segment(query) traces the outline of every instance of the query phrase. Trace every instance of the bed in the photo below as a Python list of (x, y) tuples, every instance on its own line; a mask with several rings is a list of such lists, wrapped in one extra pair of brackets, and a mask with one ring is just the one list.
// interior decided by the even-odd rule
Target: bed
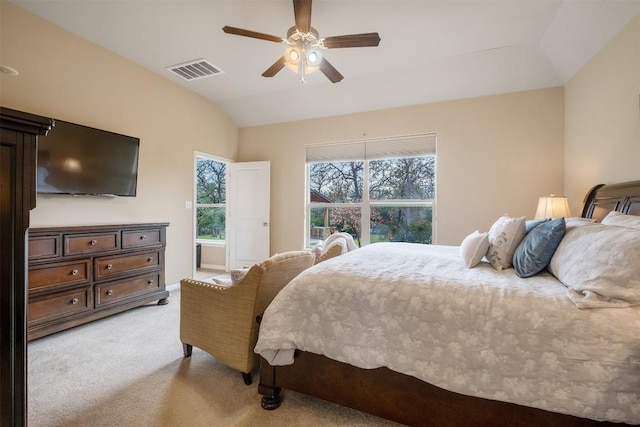
[[(262, 355), (259, 390), (265, 410), (279, 407), (283, 389), (297, 391), (409, 425), (485, 426), (570, 426), (640, 424), (640, 274), (633, 273), (640, 263), (640, 217), (640, 181), (594, 187), (586, 196), (581, 219), (567, 219), (565, 231), (547, 269), (528, 277), (521, 277), (511, 267), (499, 271), (486, 260), (470, 269), (463, 264), (458, 247), (393, 243), (369, 245), (313, 267), (299, 275), (274, 300), (263, 316), (256, 351)], [(570, 269), (591, 257), (604, 264), (597, 278), (585, 268)], [(580, 289), (581, 283), (591, 283), (589, 289)], [(608, 251), (617, 245), (625, 250)], [(619, 275), (609, 281), (601, 278)]]

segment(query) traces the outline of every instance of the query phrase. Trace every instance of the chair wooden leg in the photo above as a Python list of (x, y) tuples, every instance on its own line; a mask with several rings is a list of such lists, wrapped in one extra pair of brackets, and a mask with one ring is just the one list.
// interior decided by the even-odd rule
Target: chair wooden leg
[(190, 357), (192, 354), (192, 345), (184, 343), (182, 343), (184, 356), (186, 357)]
[(251, 373), (242, 373), (242, 376), (244, 381), (246, 385), (251, 385), (252, 383)]

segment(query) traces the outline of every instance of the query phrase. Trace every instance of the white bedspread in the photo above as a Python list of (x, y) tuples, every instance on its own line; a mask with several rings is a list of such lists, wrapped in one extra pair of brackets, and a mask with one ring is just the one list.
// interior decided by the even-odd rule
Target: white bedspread
[(293, 364), (293, 348), (311, 352), (363, 368), (385, 367), (416, 377), (434, 385), (463, 394), (510, 402), (593, 419), (640, 424), (640, 307), (580, 310), (568, 299), (566, 288), (547, 272), (528, 279), (518, 278), (512, 268), (497, 273), (486, 261), (472, 269), (465, 268), (456, 247), (399, 243), (379, 243), (370, 245), (317, 265), (302, 273), (280, 292), (265, 312), (255, 350), (274, 365)]

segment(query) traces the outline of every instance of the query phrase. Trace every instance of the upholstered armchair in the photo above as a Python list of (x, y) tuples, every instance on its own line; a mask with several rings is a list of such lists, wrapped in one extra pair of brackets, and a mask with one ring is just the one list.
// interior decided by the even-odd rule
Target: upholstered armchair
[(259, 326), (256, 320), (264, 311), (279, 291), (301, 272), (314, 264), (315, 255), (307, 251), (292, 251), (275, 255), (268, 259), (250, 267), (244, 276), (231, 283), (219, 284), (191, 279), (181, 279), (180, 334), (185, 357), (191, 356), (193, 345), (209, 353), (222, 363), (241, 372), (246, 385), (251, 384), (251, 373), (259, 366), (259, 356), (253, 352), (257, 339)]

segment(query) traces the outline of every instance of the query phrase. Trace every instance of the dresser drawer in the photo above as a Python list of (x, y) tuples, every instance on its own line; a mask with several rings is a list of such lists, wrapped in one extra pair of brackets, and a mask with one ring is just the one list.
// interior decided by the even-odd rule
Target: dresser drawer
[(147, 230), (122, 231), (122, 248), (124, 249), (158, 245), (162, 243), (161, 229), (149, 229)]
[(61, 255), (61, 235), (52, 235), (50, 236), (46, 236), (30, 237), (28, 244), (28, 256), (29, 260), (34, 260), (48, 258), (59, 258)]
[(160, 251), (151, 251), (118, 256), (105, 257), (95, 258), (95, 281), (109, 277), (131, 273), (138, 273), (159, 268), (160, 264)]
[(159, 274), (149, 274), (126, 280), (111, 282), (98, 285), (95, 286), (95, 304), (96, 308), (132, 297), (160, 289), (160, 279)]
[(74, 314), (92, 310), (91, 286), (81, 288), (53, 294), (40, 298), (30, 298), (28, 306), (27, 317), (29, 327), (33, 324), (41, 323)]
[(74, 235), (64, 235), (64, 255), (67, 256), (83, 254), (88, 254), (114, 250), (119, 249), (119, 232), (109, 232), (109, 233)]
[(89, 282), (91, 277), (91, 264), (90, 259), (83, 259), (81, 260), (55, 263), (51, 264), (30, 266), (28, 274), (28, 288), (31, 292), (36, 289), (43, 289), (48, 287), (66, 285), (76, 285)]

